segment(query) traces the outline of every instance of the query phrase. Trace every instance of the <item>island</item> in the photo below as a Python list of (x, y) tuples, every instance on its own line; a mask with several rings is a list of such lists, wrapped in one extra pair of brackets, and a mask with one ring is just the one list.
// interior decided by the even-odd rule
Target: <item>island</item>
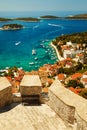
[(1, 18), (0, 16), (0, 22), (4, 22), (11, 21), (13, 20), (9, 18)]
[(65, 18), (70, 19), (87, 19), (87, 14), (79, 14), (77, 15), (71, 15)]
[(58, 16), (46, 15), (44, 16), (40, 16), (41, 19), (58, 19), (59, 17)]
[(17, 24), (6, 24), (2, 26), (1, 30), (13, 30), (22, 29), (23, 27), (23, 25)]
[(25, 17), (23, 18), (16, 18), (13, 20), (19, 20), (27, 22), (37, 22), (41, 21), (37, 18), (29, 17)]

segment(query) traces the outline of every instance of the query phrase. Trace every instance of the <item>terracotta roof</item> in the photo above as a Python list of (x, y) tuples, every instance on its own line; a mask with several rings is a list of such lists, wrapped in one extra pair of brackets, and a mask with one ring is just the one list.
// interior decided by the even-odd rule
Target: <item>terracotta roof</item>
[(59, 80), (64, 80), (65, 79), (65, 75), (63, 74), (59, 74), (58, 77)]
[(82, 53), (79, 53), (76, 55), (80, 57), (84, 55)]
[(70, 90), (75, 93), (78, 94), (76, 90), (72, 87), (69, 87)]
[(82, 76), (82, 74), (80, 73), (76, 73), (71, 76), (71, 77), (73, 80), (79, 78), (83, 77)]
[(9, 76), (6, 76), (7, 79), (9, 79), (7, 80), (11, 82), (12, 80), (13, 79)]
[(45, 87), (41, 90), (45, 93), (48, 93), (48, 87)]
[(71, 61), (73, 60), (71, 58), (67, 58), (64, 60)]

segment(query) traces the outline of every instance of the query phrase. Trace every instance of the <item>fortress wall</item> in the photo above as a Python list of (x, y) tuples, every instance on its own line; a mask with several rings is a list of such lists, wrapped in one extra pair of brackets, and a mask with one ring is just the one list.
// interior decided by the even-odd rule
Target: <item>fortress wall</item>
[(74, 124), (74, 121), (75, 109), (73, 106), (70, 106), (66, 104), (59, 98), (51, 91), (50, 90), (49, 95), (50, 99), (48, 103), (49, 106), (61, 117), (64, 121), (66, 123)]
[(48, 105), (63, 119), (66, 124), (67, 122), (67, 126), (68, 125), (74, 126), (72, 127), (75, 128), (75, 130), (87, 130), (87, 100), (75, 94), (69, 90), (64, 87), (58, 80), (55, 80), (54, 82), (49, 89), (49, 98)]
[[(75, 130), (87, 130), (87, 121), (81, 118), (79, 114), (77, 112), (75, 113), (76, 123), (77, 129)], [(83, 109), (83, 111), (84, 111), (84, 110)]]
[(0, 91), (0, 108), (12, 102), (12, 96), (11, 91), (11, 87), (8, 87)]

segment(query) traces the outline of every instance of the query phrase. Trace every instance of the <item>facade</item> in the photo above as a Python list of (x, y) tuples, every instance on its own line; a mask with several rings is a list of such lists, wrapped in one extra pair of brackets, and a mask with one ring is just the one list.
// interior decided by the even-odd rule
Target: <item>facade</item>
[(0, 107), (2, 107), (12, 102), (12, 98), (11, 85), (8, 80), (4, 77), (0, 77)]

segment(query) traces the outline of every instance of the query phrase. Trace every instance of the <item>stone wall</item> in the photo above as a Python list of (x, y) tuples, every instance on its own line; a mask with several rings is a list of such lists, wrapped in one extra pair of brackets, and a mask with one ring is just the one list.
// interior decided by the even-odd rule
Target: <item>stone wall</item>
[(41, 86), (30, 86), (32, 87), (28, 86), (21, 86), (20, 89), (21, 94), (24, 95), (32, 95), (36, 94), (34, 95), (39, 94), (40, 95), (41, 94), (41, 90), (42, 90)]
[[(85, 118), (84, 117), (82, 118), (76, 111), (75, 115), (76, 121), (76, 125), (77, 129), (75, 130), (87, 130), (87, 121), (83, 119)], [(84, 109), (83, 110), (84, 112)]]
[(12, 102), (12, 96), (11, 91), (11, 87), (7, 87), (7, 88), (1, 90), (0, 93), (0, 108)]
[(49, 95), (50, 99), (48, 103), (49, 106), (61, 117), (64, 121), (66, 123), (74, 124), (74, 121), (75, 109), (73, 106), (70, 106), (66, 104), (53, 93), (52, 92), (51, 90), (49, 93)]
[(79, 96), (67, 89), (57, 80), (55, 81), (54, 82), (49, 89), (49, 101), (47, 103), (64, 121), (67, 125), (69, 125), (73, 127), (73, 130), (87, 130), (87, 100)]

